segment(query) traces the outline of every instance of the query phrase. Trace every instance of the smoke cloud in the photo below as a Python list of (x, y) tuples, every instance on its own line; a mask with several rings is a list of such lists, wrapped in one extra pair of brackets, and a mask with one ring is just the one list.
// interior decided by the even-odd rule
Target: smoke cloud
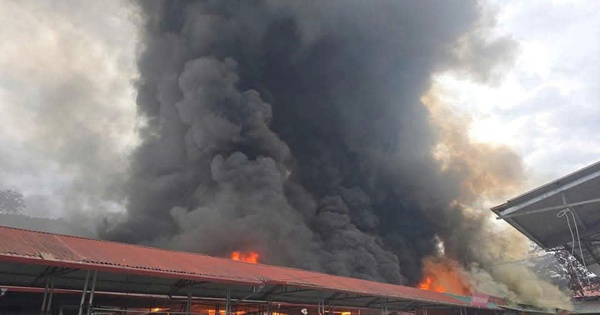
[[(483, 246), (471, 247), (473, 240), (489, 232), (488, 214), (470, 207), (479, 195), (495, 195), (521, 179), (520, 158), (504, 148), (492, 148), (469, 143), (459, 120), (453, 125), (446, 124), (431, 87), (433, 73), (457, 66), (477, 80), (492, 80), (512, 51), (510, 40), (486, 42), (478, 31), (485, 17), (476, 1), (380, 1), (376, 3), (357, 1), (299, 2), (265, 1), (140, 2), (147, 23), (139, 58), (138, 111), (147, 123), (140, 133), (142, 142), (132, 157), (127, 219), (115, 225), (106, 223), (100, 234), (106, 238), (223, 255), (235, 250), (260, 251), (262, 262), (400, 284), (414, 284), (422, 279), (423, 258), (438, 255), (441, 240), (445, 255), (459, 261), (464, 268), (475, 265), (493, 280), (503, 278), (492, 271), (490, 250)], [(505, 292), (522, 293), (518, 286), (508, 283)], [(500, 50), (503, 56), (480, 57)]]
[(452, 111), (452, 107), (443, 105), (442, 99), (450, 96), (435, 82), (422, 101), (428, 109), (435, 129), (439, 135), (439, 143), (435, 146), (433, 155), (440, 162), (443, 172), (460, 183), (461, 193), (450, 210), (427, 212), (438, 219), (431, 219), (442, 242), (445, 250), (432, 258), (439, 261), (436, 265), (426, 264), (432, 261), (431, 256), (425, 259), (425, 272), (435, 274), (439, 266), (449, 265), (445, 258), (460, 261), (461, 265), (453, 265), (454, 273), (461, 274), (468, 280), (472, 291), (503, 297), (514, 302), (521, 302), (536, 305), (569, 308), (571, 304), (568, 297), (555, 286), (543, 280), (526, 266), (530, 245), (526, 238), (515, 230), (508, 228), (500, 229), (490, 214), (480, 209), (489, 209), (491, 204), (496, 204), (506, 196), (513, 196), (523, 189), (525, 174), (520, 157), (505, 146), (497, 146), (471, 141), (465, 127), (469, 125), (468, 118)]

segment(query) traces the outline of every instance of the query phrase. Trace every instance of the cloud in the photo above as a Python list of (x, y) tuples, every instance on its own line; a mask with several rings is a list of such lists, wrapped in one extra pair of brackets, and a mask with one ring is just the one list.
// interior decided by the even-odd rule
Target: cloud
[[(497, 101), (498, 97), (484, 92), (478, 100), (471, 103), (488, 108), (486, 115), (491, 116), (503, 133), (512, 135), (504, 138), (503, 143), (511, 146), (521, 153), (533, 179), (533, 185), (561, 176), (598, 160), (600, 137), (598, 100), (600, 96), (600, 42), (597, 38), (597, 30), (600, 26), (600, 6), (598, 2), (580, 1), (556, 1), (549, 3), (545, 1), (488, 1), (501, 9), (498, 19), (498, 32), (511, 35), (520, 45), (515, 64), (498, 90), (501, 95), (518, 95), (501, 104)], [(483, 118), (481, 110), (469, 108), (476, 120)], [(464, 92), (473, 93), (477, 88)]]
[(128, 164), (127, 156), (136, 143), (135, 127), (136, 123), (132, 81), (135, 77), (136, 9), (132, 4), (119, 1), (96, 2), (60, 1), (1, 1), (0, 8), (3, 20), (0, 36), (4, 48), (0, 52), (0, 146), (0, 171), (2, 175), (0, 185), (17, 189), (33, 200), (28, 210), (29, 214), (50, 216), (65, 215), (65, 211), (87, 211), (116, 210), (122, 197), (118, 187)]

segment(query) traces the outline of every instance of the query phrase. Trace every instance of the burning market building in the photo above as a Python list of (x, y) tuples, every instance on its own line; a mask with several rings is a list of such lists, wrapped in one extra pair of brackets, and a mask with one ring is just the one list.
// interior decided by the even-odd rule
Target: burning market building
[[(467, 297), (378, 282), (329, 275), (313, 272), (182, 252), (4, 227), (0, 227), (0, 314), (156, 314), (250, 315), (315, 314), (343, 315), (394, 314), (408, 312), (422, 314), (490, 314), (541, 311), (533, 308), (512, 308), (499, 300), (484, 296)], [(238, 253), (235, 257), (253, 260), (257, 256)]]

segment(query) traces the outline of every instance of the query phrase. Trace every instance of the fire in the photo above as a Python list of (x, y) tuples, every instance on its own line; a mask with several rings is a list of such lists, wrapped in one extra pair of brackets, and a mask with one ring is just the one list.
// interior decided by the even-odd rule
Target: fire
[(251, 252), (243, 253), (238, 251), (234, 251), (231, 255), (231, 259), (238, 261), (241, 261), (255, 264), (258, 263), (259, 254), (255, 252)]
[(424, 278), (418, 286), (419, 289), (432, 291), (465, 295), (470, 295), (471, 291), (467, 281), (465, 272), (461, 268), (457, 262), (448, 258), (444, 258), (442, 259), (429, 257), (424, 260)]

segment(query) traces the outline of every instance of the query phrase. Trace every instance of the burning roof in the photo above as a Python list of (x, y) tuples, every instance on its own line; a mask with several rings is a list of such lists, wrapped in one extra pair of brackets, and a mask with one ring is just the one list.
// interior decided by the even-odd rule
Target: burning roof
[[(271, 299), (277, 298), (277, 291), (287, 287), (296, 289), (285, 289), (284, 294), (288, 295), (299, 288), (308, 289), (297, 292), (330, 292), (337, 296), (354, 296), (354, 301), (348, 300), (349, 305), (372, 302), (374, 306), (383, 301), (405, 301), (417, 305), (444, 305), (467, 306), (464, 302), (446, 294), (395, 285), (329, 275), (314, 272), (288, 268), (240, 262), (230, 259), (218, 258), (205, 255), (179, 252), (147, 247), (9, 228), (0, 227), (0, 268), (18, 268), (23, 265), (43, 270), (48, 266), (71, 269), (69, 281), (57, 282), (57, 289), (79, 289), (84, 278), (73, 280), (74, 275), (80, 270), (96, 270), (105, 273), (138, 275), (143, 277), (139, 280), (150, 277), (164, 278), (166, 291), (181, 279), (202, 282), (236, 285), (240, 288), (246, 286), (252, 291), (252, 287), (268, 287), (264, 292), (272, 291)], [(27, 275), (5, 277), (0, 272), (0, 284), (11, 286), (31, 286), (31, 280)], [(99, 289), (113, 288), (105, 291), (121, 292), (122, 285), (113, 286), (114, 276), (106, 276), (98, 281)], [(136, 287), (141, 291), (136, 293), (157, 294), (157, 291), (148, 291), (142, 286), (135, 286), (135, 277), (130, 279), (132, 287)], [(311, 299), (309, 303), (314, 303), (315, 296), (302, 294), (293, 297), (297, 299)], [(155, 280), (154, 290), (160, 287)], [(42, 272), (36, 269), (30, 269), (36, 273)], [(342, 298), (337, 305), (343, 305)], [(79, 271), (80, 277), (85, 275)], [(22, 268), (21, 272), (28, 270)]]

